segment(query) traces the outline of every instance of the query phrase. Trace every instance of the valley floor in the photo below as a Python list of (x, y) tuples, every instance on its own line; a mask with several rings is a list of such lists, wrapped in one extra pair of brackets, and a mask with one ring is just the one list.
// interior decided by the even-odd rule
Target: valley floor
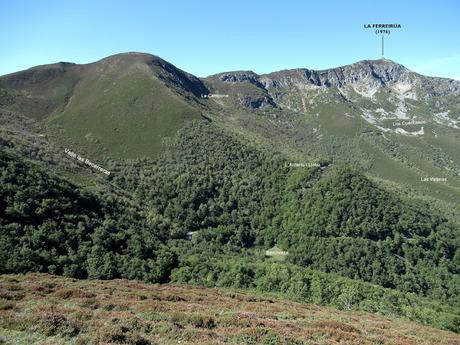
[(400, 319), (394, 319), (361, 312), (341, 311), (331, 308), (293, 302), (266, 295), (257, 295), (241, 291), (182, 285), (154, 285), (125, 280), (100, 281), (96, 280), (79, 280), (43, 274), (0, 275), (0, 343), (11, 344), (176, 344), (393, 344), (460, 344), (460, 335)]

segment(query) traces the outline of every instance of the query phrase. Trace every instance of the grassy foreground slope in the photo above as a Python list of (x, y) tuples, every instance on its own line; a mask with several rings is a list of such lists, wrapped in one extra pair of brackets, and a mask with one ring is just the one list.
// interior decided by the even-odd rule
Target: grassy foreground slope
[(94, 280), (78, 280), (42, 274), (0, 275), (0, 340), (10, 344), (202, 344), (400, 344), (460, 344), (460, 335), (423, 326), (405, 320), (386, 318), (364, 313), (339, 311), (334, 309), (282, 300), (273, 295), (257, 295), (235, 290), (212, 289), (182, 285), (151, 285), (125, 280), (102, 281)]

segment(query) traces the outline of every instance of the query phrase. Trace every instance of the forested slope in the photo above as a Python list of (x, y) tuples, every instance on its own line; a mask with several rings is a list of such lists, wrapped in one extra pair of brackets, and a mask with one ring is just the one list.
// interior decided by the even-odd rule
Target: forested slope
[(130, 205), (115, 195), (107, 194), (103, 196), (80, 188), (9, 151), (0, 149), (0, 183), (2, 187), (0, 191), (0, 273), (19, 272), (47, 272), (81, 278), (113, 278), (121, 276), (156, 281), (163, 281), (167, 279), (170, 267), (174, 260), (171, 255), (162, 253), (162, 235), (149, 225), (136, 207)]
[(392, 288), (429, 295), (442, 300), (458, 301), (460, 283), (458, 279), (460, 254), (458, 226), (423, 203), (403, 200), (378, 186), (358, 172), (347, 167), (333, 166), (324, 161), (318, 168), (290, 167), (284, 158), (243, 146), (237, 140), (207, 124), (195, 124), (184, 129), (168, 154), (153, 162), (146, 160), (123, 167), (115, 166), (114, 182), (130, 191), (145, 203), (150, 212), (163, 215), (169, 223), (171, 238), (183, 238), (186, 232), (210, 228), (224, 240), (242, 247), (249, 247), (255, 244), (270, 247), (277, 243), (290, 252), (289, 260), (294, 263)]
[[(124, 278), (155, 282), (173, 281), (211, 286), (229, 286), (276, 292), (303, 301), (403, 316), (442, 328), (459, 331), (459, 227), (425, 204), (402, 199), (376, 185), (356, 170), (322, 161), (315, 165), (293, 165), (282, 156), (242, 144), (239, 137), (224, 132), (211, 122), (197, 121), (187, 124), (175, 137), (162, 140), (165, 152), (157, 158), (104, 162), (112, 174), (100, 185), (113, 186), (124, 193), (115, 193), (112, 189), (80, 187), (51, 172), (39, 162), (31, 162), (6, 147), (1, 150), (1, 273), (46, 272), (81, 278)], [(275, 264), (263, 251), (275, 245), (289, 253), (285, 262)], [(194, 231), (193, 240), (186, 240), (186, 233)]]

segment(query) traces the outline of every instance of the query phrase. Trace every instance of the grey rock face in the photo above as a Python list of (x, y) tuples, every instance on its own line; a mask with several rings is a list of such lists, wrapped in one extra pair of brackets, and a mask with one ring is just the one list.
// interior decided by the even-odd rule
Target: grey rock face
[(225, 83), (235, 83), (248, 82), (253, 85), (259, 88), (264, 88), (264, 86), (260, 81), (260, 76), (255, 73), (251, 71), (246, 72), (226, 73), (219, 75), (219, 80)]
[(229, 83), (249, 82), (254, 85), (270, 92), (271, 89), (282, 88), (307, 88), (313, 86), (329, 88), (330, 87), (342, 88), (348, 85), (355, 86), (362, 88), (375, 88), (402, 84), (407, 85), (413, 88), (418, 87), (424, 90), (426, 94), (430, 96), (443, 95), (454, 93), (460, 93), (460, 81), (443, 78), (426, 77), (411, 71), (405, 67), (390, 60), (382, 59), (378, 60), (364, 60), (353, 64), (331, 69), (317, 71), (306, 69), (301, 69), (285, 70), (262, 75), (258, 75), (253, 72), (232, 72), (220, 74), (219, 78), (222, 82)]
[[(400, 101), (398, 97), (409, 98), (414, 100), (427, 101), (436, 96), (460, 95), (460, 81), (443, 78), (427, 77), (411, 71), (402, 65), (386, 59), (378, 60), (364, 60), (350, 65), (324, 70), (297, 69), (285, 70), (259, 75), (251, 71), (241, 71), (221, 73), (204, 79), (206, 85), (210, 85), (221, 93), (228, 94), (234, 97), (241, 106), (253, 109), (281, 107), (303, 112), (310, 101), (323, 91), (332, 88), (338, 89), (338, 95), (346, 95), (351, 89), (364, 97), (371, 97), (381, 89), (387, 89), (394, 95), (391, 101), (397, 107)], [(350, 102), (348, 98), (343, 100)], [(323, 102), (327, 102), (326, 98)]]
[(147, 63), (155, 69), (156, 69), (158, 78), (164, 81), (165, 83), (174, 85), (181, 90), (188, 92), (191, 92), (194, 96), (199, 97), (203, 94), (208, 94), (209, 91), (200, 79), (188, 73), (177, 68), (173, 65), (157, 57), (152, 57)]
[(260, 97), (256, 98), (247, 96), (245, 97), (240, 97), (239, 100), (240, 105), (253, 109), (258, 109), (271, 108), (276, 107), (276, 104), (272, 98), (268, 96)]

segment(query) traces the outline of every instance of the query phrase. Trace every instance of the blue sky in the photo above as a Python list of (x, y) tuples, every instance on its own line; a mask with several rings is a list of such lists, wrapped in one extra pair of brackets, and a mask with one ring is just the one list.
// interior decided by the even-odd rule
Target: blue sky
[(36, 65), (61, 61), (88, 63), (119, 52), (140, 51), (158, 55), (180, 68), (199, 76), (232, 70), (251, 70), (262, 73), (283, 69), (300, 67), (322, 69), (348, 64), (364, 59), (380, 58), (380, 37), (362, 27), (366, 23), (401, 23), (402, 29), (393, 31), (386, 39), (385, 57), (394, 60), (419, 73), (460, 79), (460, 20), (460, 0), (417, 1), (327, 1), (260, 0), (206, 1), (135, 1), (98, 0), (46, 1), (0, 0), (0, 75), (28, 68)]

